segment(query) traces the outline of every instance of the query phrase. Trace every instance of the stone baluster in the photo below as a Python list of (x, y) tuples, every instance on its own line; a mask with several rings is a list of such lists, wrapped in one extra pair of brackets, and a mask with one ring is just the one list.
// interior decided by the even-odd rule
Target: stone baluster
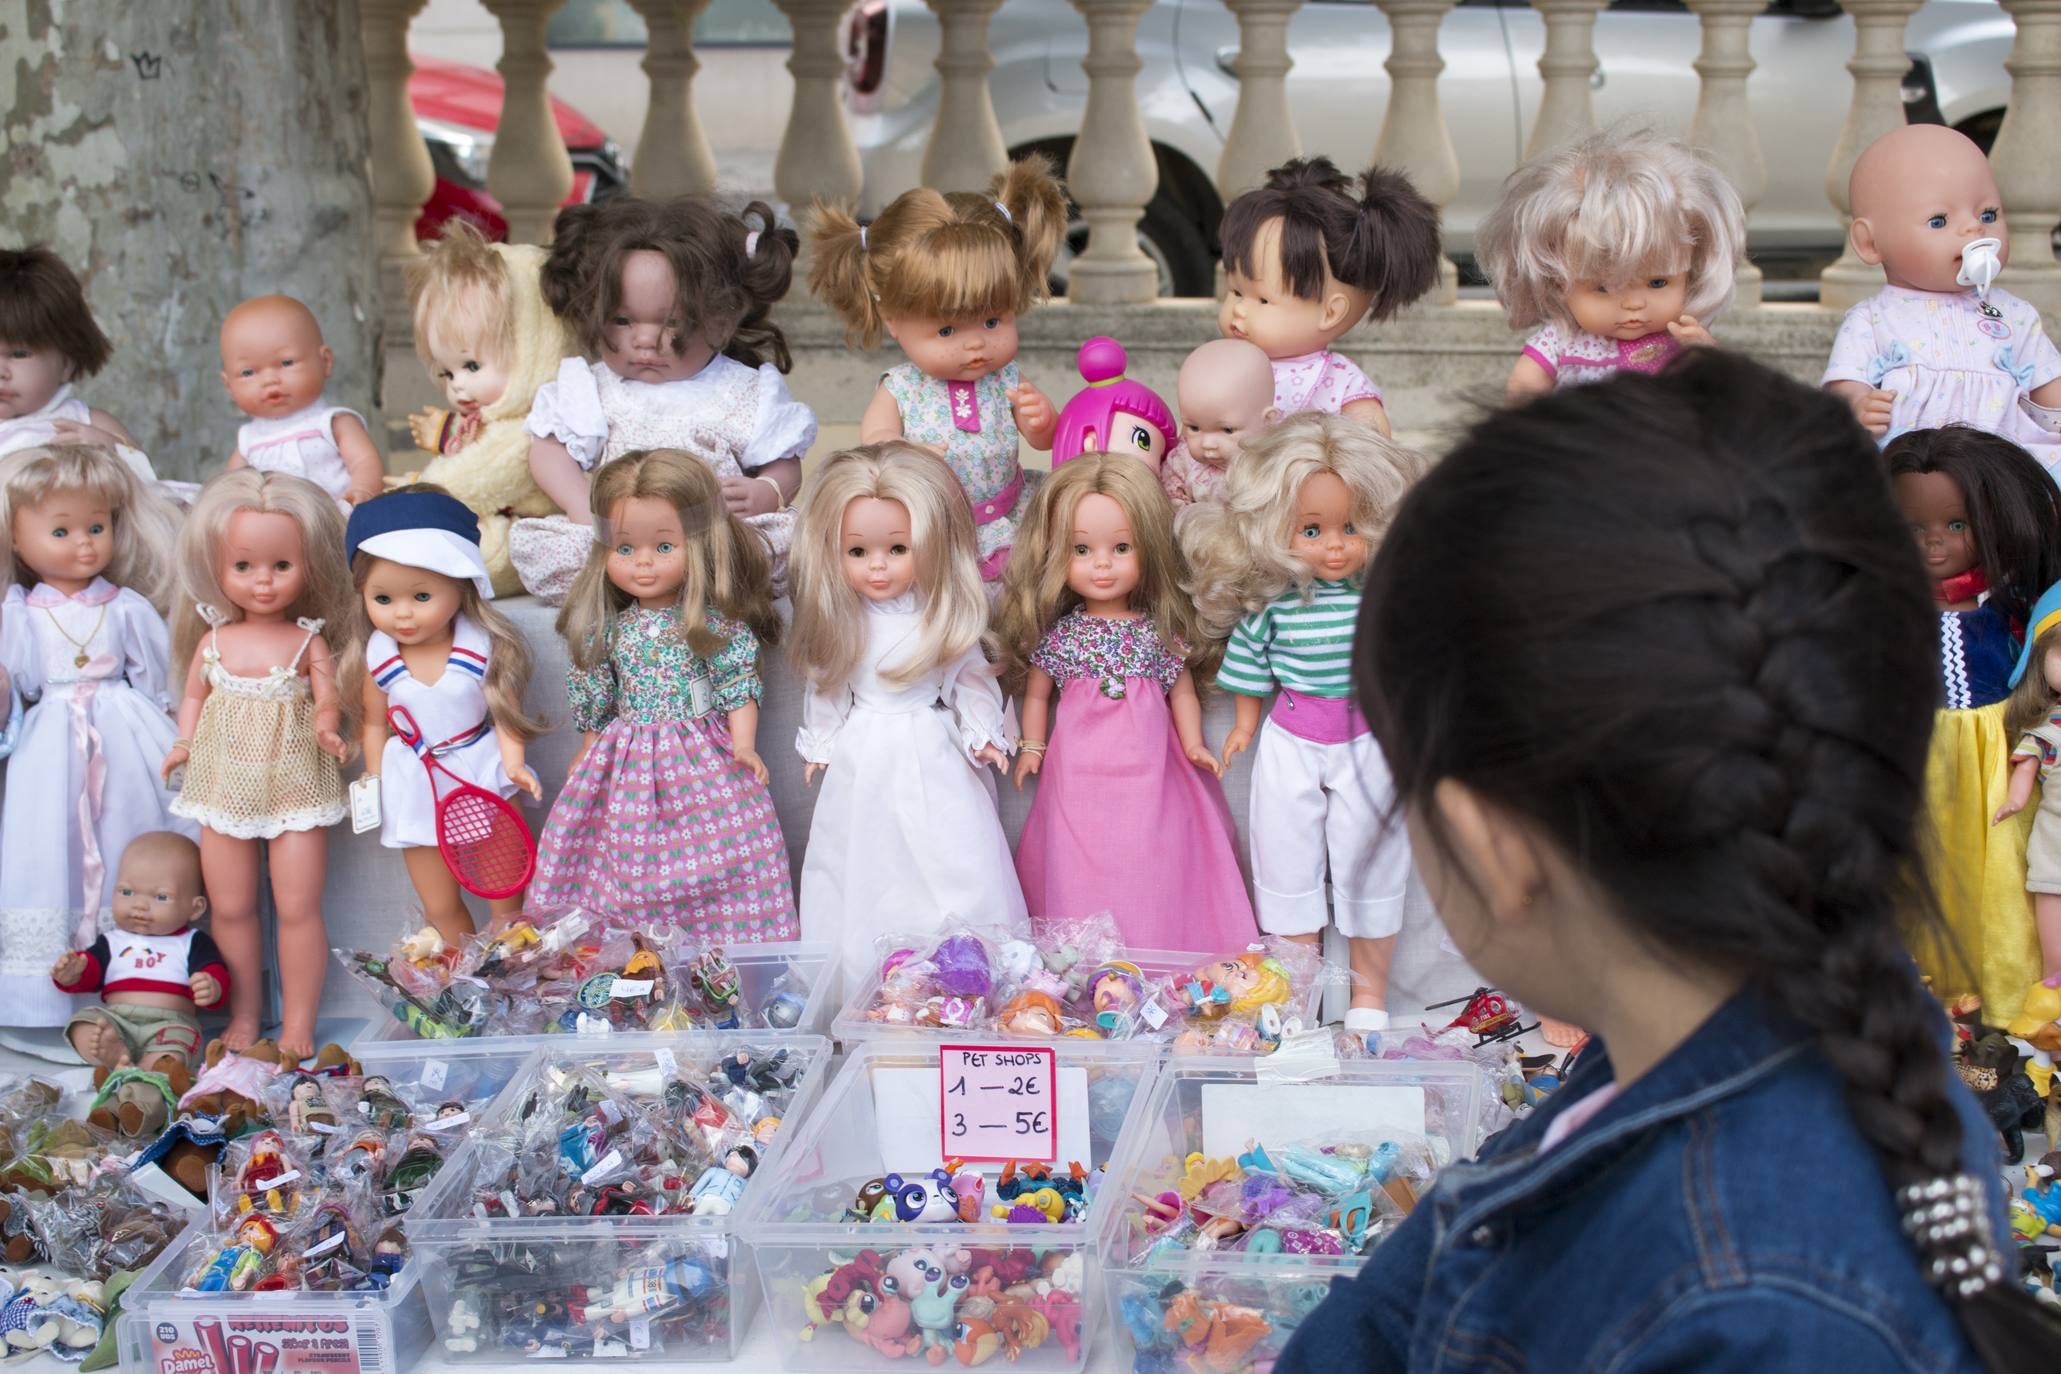
[[(1460, 168), (1439, 99), (1438, 78), (1445, 66), (1439, 52), (1439, 27), (1456, 0), (1374, 0), (1388, 17), (1392, 33), (1391, 52), (1384, 65), (1392, 80), (1388, 107), (1374, 150), (1374, 163), (1407, 173), (1420, 192), (1435, 205), (1444, 208), (1459, 191)], [(1457, 274), (1453, 262), (1441, 255), (1438, 284), (1430, 300), (1447, 306), (1457, 301)]]
[(1608, 0), (1530, 0), (1545, 25), (1544, 49), (1537, 63), (1544, 85), (1540, 106), (1524, 155), (1527, 160), (1566, 145), (1592, 132), (1595, 126), (1590, 83), (1599, 67), (1592, 35), (1597, 14), (1604, 8)]
[(1007, 150), (991, 100), (988, 76), (994, 65), (988, 46), (989, 20), (1002, 0), (925, 0), (940, 26), (940, 48), (934, 64), (940, 78), (939, 102), (921, 166), (922, 184), (941, 190), (983, 190), (1008, 162)]
[(2017, 25), (2014, 45), (2005, 65), (2012, 79), (2009, 105), (1990, 155), (2010, 234), (2010, 259), (2001, 283), (2045, 311), (2061, 310), (2061, 268), (2053, 255), (2051, 233), (2061, 217), (2061, 0), (2001, 0)]
[(1217, 186), (1225, 200), (1262, 185), (1269, 170), (1300, 154), (1300, 146), (1286, 94), (1285, 78), (1294, 64), (1287, 44), (1287, 28), (1303, 0), (1224, 0), (1239, 22), (1240, 46), (1234, 69), (1240, 86), (1231, 125), (1217, 167)]
[[(846, 121), (840, 86), (847, 66), (839, 41), (840, 22), (852, 0), (773, 0), (789, 21), (794, 45), (787, 66), (794, 79), (792, 103), (774, 168), (775, 190), (797, 220), (805, 222), (808, 210), (815, 202), (855, 204), (863, 186), (863, 168)], [(797, 290), (803, 290), (807, 273), (807, 238), (804, 234), (802, 260), (798, 260), (794, 278)]]
[(1158, 269), (1137, 245), (1136, 228), (1157, 187), (1157, 166), (1136, 96), (1135, 77), (1142, 65), (1135, 46), (1138, 24), (1151, 0), (1071, 0), (1089, 26), (1089, 47), (1082, 64), (1089, 78), (1089, 91), (1080, 130), (1069, 159), (1065, 180), (1090, 231), (1087, 246), (1072, 262), (1069, 294), (1075, 302), (1097, 305), (1149, 302), (1157, 297)]
[[(1904, 36), (1907, 20), (1919, 7), (1922, 0), (1846, 0), (1844, 7), (1856, 26), (1854, 55), (1847, 65), (1853, 79), (1852, 97), (1827, 172), (1827, 194), (1849, 228), (1852, 217), (1847, 181), (1861, 152), (1876, 139), (1907, 122), (1901, 95), (1901, 80), (1910, 67)], [(1874, 293), (1885, 281), (1880, 267), (1865, 263), (1855, 254), (1849, 237), (1838, 260), (1821, 272), (1820, 301), (1827, 308), (1845, 310)]]
[(632, 165), (631, 188), (639, 196), (660, 197), (713, 191), (717, 180), (716, 163), (694, 107), (692, 82), (700, 66), (693, 47), (693, 28), (710, 0), (628, 0), (647, 25), (648, 36), (643, 67), (649, 82), (649, 103)]
[[(1707, 153), (1729, 178), (1748, 212), (1766, 190), (1767, 172), (1748, 101), (1748, 79), (1756, 65), (1750, 49), (1751, 21), (1766, 10), (1764, 0), (1685, 0), (1701, 22), (1702, 48), (1693, 66), (1700, 79), (1698, 101), (1689, 131), (1689, 142)], [(1761, 304), (1762, 274), (1759, 268), (1743, 262), (1737, 272), (1735, 305), (1744, 310)]]
[(374, 207), (376, 249), (381, 261), (381, 299), (388, 328), (407, 338), (411, 328), (403, 275), (406, 264), (418, 254), (414, 227), (436, 183), (427, 146), (418, 128), (408, 92), (408, 80), (413, 68), (407, 54), (407, 33), (411, 21), (427, 0), (361, 0), (360, 20), (367, 67), (370, 170)]
[(556, 213), (572, 189), (572, 167), (550, 105), (547, 83), (552, 67), (545, 38), (548, 21), (564, 0), (481, 0), (485, 8), (499, 21), (503, 38), (503, 53), (497, 67), (504, 80), (502, 109), (488, 166), (487, 189), (500, 202), (511, 242), (548, 243)]

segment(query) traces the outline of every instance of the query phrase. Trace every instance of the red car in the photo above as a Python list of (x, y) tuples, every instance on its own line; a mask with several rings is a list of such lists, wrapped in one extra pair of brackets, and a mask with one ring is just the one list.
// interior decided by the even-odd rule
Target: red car
[[(415, 227), (419, 241), (437, 237), (445, 220), (456, 217), (474, 222), (492, 241), (506, 240), (507, 226), (498, 201), (486, 190), (487, 169), (503, 98), (503, 78), (492, 70), (411, 54), (415, 67), (408, 88), (419, 128), (429, 148), (437, 183)], [(627, 190), (629, 169), (618, 147), (599, 127), (569, 105), (552, 98), (553, 114), (573, 167), (573, 184), (565, 205), (603, 200)]]

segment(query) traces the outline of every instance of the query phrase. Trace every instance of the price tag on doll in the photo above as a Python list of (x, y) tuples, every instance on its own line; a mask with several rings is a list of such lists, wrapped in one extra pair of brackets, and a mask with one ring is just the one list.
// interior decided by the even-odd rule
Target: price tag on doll
[(952, 1045), (940, 1049), (940, 1157), (972, 1160), (1058, 1162), (1060, 1105), (1057, 1090), (1057, 1058), (1055, 1048), (1008, 1045), (971, 1046)]
[(349, 788), (349, 800), (353, 833), (358, 834), (379, 828), (381, 824), (381, 780), (379, 776), (367, 774), (352, 782)]
[(425, 1062), (422, 1067), (420, 1079), (421, 1086), (428, 1092), (439, 1092), (444, 1088), (449, 1067), (445, 1061), (433, 1059)]
[(669, 1081), (679, 1077), (677, 1060), (672, 1050), (665, 1047), (656, 1047), (653, 1052), (655, 1061), (663, 1078)]

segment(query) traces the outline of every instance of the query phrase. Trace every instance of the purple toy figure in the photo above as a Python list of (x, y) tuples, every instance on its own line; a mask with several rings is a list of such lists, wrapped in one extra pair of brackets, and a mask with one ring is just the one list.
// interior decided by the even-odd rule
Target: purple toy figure
[(1157, 473), (1177, 427), (1171, 411), (1155, 392), (1125, 376), (1127, 360), (1123, 346), (1111, 337), (1095, 336), (1081, 346), (1076, 365), (1086, 385), (1060, 411), (1051, 454), (1054, 467), (1085, 453), (1127, 453), (1142, 459)]

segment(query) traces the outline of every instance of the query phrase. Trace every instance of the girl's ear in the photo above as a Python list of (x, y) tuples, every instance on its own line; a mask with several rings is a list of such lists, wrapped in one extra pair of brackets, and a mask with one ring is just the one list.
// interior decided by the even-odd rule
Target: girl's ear
[(1535, 898), (1546, 882), (1545, 858), (1527, 825), (1491, 800), (1462, 782), (1446, 777), (1434, 786), (1432, 802), (1440, 813), (1455, 854), (1472, 886), (1481, 894), (1490, 917), (1500, 925), (1527, 920)]

